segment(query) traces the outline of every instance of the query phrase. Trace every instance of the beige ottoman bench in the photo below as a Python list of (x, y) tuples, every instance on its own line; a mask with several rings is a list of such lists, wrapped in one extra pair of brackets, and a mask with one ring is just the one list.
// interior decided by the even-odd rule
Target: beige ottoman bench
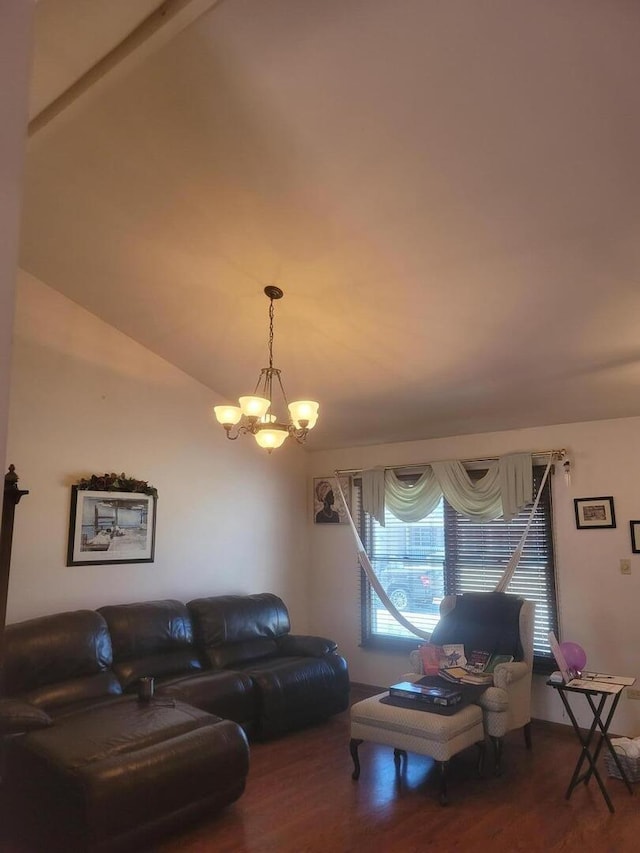
[(350, 750), (354, 765), (353, 779), (358, 780), (360, 773), (358, 747), (364, 740), (393, 747), (396, 766), (400, 765), (401, 758), (406, 756), (407, 751), (431, 757), (436, 761), (440, 770), (440, 801), (443, 806), (448, 803), (446, 782), (447, 766), (450, 758), (464, 749), (476, 744), (479, 751), (478, 771), (481, 775), (484, 756), (484, 733), (481, 708), (476, 705), (469, 705), (450, 715), (387, 704), (379, 700), (389, 697), (386, 692), (355, 703), (351, 708)]

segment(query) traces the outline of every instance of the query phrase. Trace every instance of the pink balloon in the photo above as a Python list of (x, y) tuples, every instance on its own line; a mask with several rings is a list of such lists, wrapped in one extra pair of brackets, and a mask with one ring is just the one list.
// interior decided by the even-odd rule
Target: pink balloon
[(568, 667), (574, 670), (581, 671), (585, 668), (587, 659), (585, 650), (578, 644), (570, 641), (567, 641), (560, 643), (560, 648), (565, 658)]

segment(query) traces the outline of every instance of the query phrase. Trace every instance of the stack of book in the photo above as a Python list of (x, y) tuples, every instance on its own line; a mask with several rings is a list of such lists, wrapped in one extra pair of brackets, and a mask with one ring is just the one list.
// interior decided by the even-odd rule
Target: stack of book
[(441, 670), (439, 674), (444, 678), (455, 683), (462, 683), (476, 685), (491, 685), (493, 682), (493, 673), (478, 672), (470, 671), (463, 667), (454, 667)]
[(494, 669), (499, 663), (510, 662), (514, 659), (512, 655), (501, 655), (482, 650), (473, 650), (467, 660), (463, 644), (454, 644), (442, 646), (429, 645), (421, 647), (421, 652), (425, 674), (437, 674), (451, 682), (478, 685), (492, 685)]
[(453, 688), (424, 686), (410, 682), (401, 682), (389, 688), (389, 696), (415, 703), (417, 707), (420, 706), (424, 707), (433, 706), (449, 707), (459, 703), (462, 699), (462, 692)]

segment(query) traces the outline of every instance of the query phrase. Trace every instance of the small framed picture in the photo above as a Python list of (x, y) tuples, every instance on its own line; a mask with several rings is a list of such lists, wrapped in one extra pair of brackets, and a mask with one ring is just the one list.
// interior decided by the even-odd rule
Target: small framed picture
[(574, 499), (574, 504), (577, 529), (606, 528), (616, 528), (613, 496), (606, 497), (595, 497)]
[[(348, 516), (335, 484), (336, 476), (329, 476), (321, 478), (313, 478), (314, 520), (315, 524), (348, 524)], [(351, 509), (351, 477), (341, 475), (338, 479), (348, 507)]]
[(632, 549), (632, 553), (640, 553), (640, 520), (630, 520), (630, 532)]

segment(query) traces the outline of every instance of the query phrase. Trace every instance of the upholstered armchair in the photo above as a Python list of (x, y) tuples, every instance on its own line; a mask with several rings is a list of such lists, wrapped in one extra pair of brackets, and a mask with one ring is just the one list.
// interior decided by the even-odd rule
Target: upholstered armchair
[[(467, 657), (473, 650), (482, 649), (498, 654), (513, 654), (514, 662), (497, 664), (493, 676), (493, 684), (487, 688), (477, 700), (477, 704), (482, 708), (485, 733), (491, 738), (494, 748), (496, 774), (501, 773), (502, 740), (506, 732), (523, 727), (526, 747), (531, 749), (530, 714), (533, 657), (533, 642), (535, 603), (510, 594), (492, 592), (445, 596), (440, 605), (440, 620), (431, 636), (431, 642), (437, 644), (464, 643)], [(424, 674), (421, 654), (417, 649), (409, 655), (413, 671), (406, 676), (415, 681)]]

